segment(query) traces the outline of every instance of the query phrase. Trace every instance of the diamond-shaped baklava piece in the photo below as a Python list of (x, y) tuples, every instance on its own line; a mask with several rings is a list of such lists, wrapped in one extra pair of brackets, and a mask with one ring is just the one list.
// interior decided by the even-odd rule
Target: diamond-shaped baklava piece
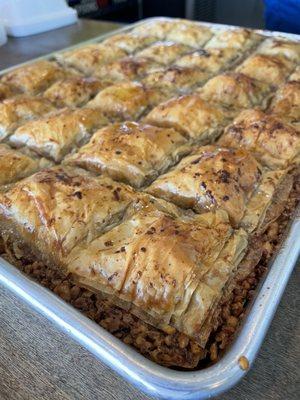
[(41, 60), (18, 68), (11, 71), (4, 75), (1, 80), (4, 83), (8, 84), (17, 89), (28, 94), (36, 94), (46, 89), (57, 80), (62, 79), (71, 74), (71, 72), (63, 70), (59, 65), (54, 62), (49, 61), (45, 60)]
[(276, 93), (271, 105), (271, 110), (270, 108), (271, 113), (290, 122), (300, 123), (300, 82), (294, 81), (290, 81), (285, 84), (281, 87), (279, 89)]
[(11, 148), (5, 144), (0, 144), (0, 185), (4, 185), (12, 183), (23, 178), (32, 174), (38, 170), (44, 167), (49, 166), (50, 163), (43, 159), (33, 158), (29, 156)]
[(105, 115), (112, 119), (119, 120), (129, 120), (131, 119), (136, 120), (150, 107), (160, 102), (162, 98), (162, 94), (156, 90), (148, 89), (143, 85), (140, 82), (121, 82), (114, 85), (110, 86), (99, 92), (97, 96), (87, 104), (87, 107), (95, 107), (101, 109)]
[(2, 101), (9, 98), (14, 96), (15, 94), (15, 92), (12, 87), (6, 84), (0, 82), (0, 101)]
[(183, 155), (188, 153), (189, 149), (186, 144), (186, 139), (179, 133), (172, 129), (164, 128), (160, 128), (145, 124), (132, 122), (125, 122), (120, 124), (113, 124), (103, 128), (94, 134), (88, 144), (84, 146), (76, 153), (67, 158), (65, 162), (68, 164), (82, 167), (98, 173), (105, 173), (114, 179), (126, 182), (134, 186), (139, 187), (154, 179), (158, 174), (163, 172), (170, 166), (179, 160)]
[(289, 79), (289, 81), (295, 81), (299, 82), (300, 80), (300, 66), (298, 67), (296, 67), (296, 68), (290, 76)]
[(181, 43), (177, 43), (169, 41), (163, 42), (157, 42), (137, 53), (136, 54), (137, 57), (143, 57), (161, 64), (166, 65), (170, 64), (182, 55), (191, 51), (193, 51), (193, 48), (187, 45)]
[(171, 67), (154, 72), (151, 73), (145, 76), (145, 78), (141, 81), (145, 86), (149, 88), (162, 90), (165, 93), (171, 97), (177, 94), (184, 93), (189, 91), (205, 82), (209, 78), (209, 74), (197, 68), (180, 67), (176, 66), (171, 66)]
[(162, 68), (162, 65), (148, 59), (140, 57), (130, 56), (121, 59), (107, 64), (103, 66), (99, 69), (95, 75), (96, 76), (104, 80), (109, 80), (114, 82), (118, 81), (131, 80), (138, 80), (145, 75), (149, 73), (153, 72)]
[(186, 20), (182, 20), (178, 21), (175, 21), (172, 26), (171, 30), (166, 34), (166, 39), (172, 41), (185, 44), (193, 47), (198, 48), (205, 44), (212, 36), (212, 31), (208, 27), (202, 26), (197, 22), (190, 21)]
[(175, 61), (174, 65), (181, 67), (192, 67), (201, 69), (212, 74), (218, 73), (222, 70), (227, 68), (239, 55), (238, 51), (233, 48), (210, 48), (208, 49), (201, 49), (185, 55)]
[(66, 52), (56, 54), (56, 58), (60, 64), (67, 66), (75, 68), (80, 71), (87, 75), (93, 74), (103, 65), (107, 63), (122, 57), (126, 56), (127, 53), (123, 50), (115, 46), (106, 46), (100, 43), (101, 44), (93, 44), (85, 46), (80, 47)]
[(186, 95), (176, 98), (174, 98), (159, 105), (152, 110), (143, 120), (147, 123), (163, 127), (172, 127), (195, 141), (202, 143), (212, 142), (220, 133), (222, 127), (227, 121), (226, 116), (222, 110), (209, 104), (203, 100), (197, 95)]
[(196, 154), (186, 157), (172, 170), (159, 178), (149, 187), (148, 192), (155, 196), (161, 197), (183, 208), (191, 208), (197, 212), (202, 212), (219, 208), (225, 209), (228, 213), (232, 221), (235, 225), (240, 222), (244, 214), (247, 202), (261, 178), (262, 170), (260, 166), (253, 156), (249, 152), (242, 150), (232, 150), (209, 145), (201, 147), (196, 150)]
[(0, 224), (4, 231), (17, 243), (28, 246), (38, 257), (55, 264), (59, 265), (64, 257), (79, 243), (88, 242), (109, 226), (119, 221), (128, 205), (136, 198), (134, 191), (125, 185), (117, 183), (106, 177), (95, 177), (82, 170), (65, 167), (54, 167), (49, 169), (45, 169), (17, 183), (5, 193), (0, 193)]
[(214, 104), (227, 107), (231, 110), (235, 111), (244, 108), (249, 108), (257, 106), (261, 106), (261, 108), (266, 108), (270, 93), (270, 89), (269, 85), (251, 78), (243, 74), (239, 73), (230, 72), (228, 73), (221, 74), (212, 78), (201, 88), (196, 91), (204, 100), (212, 102)]
[(27, 123), (20, 127), (15, 132), (9, 139), (10, 143), (17, 147), (21, 147), (25, 146), (35, 152), (57, 162), (61, 160), (68, 152), (84, 143), (88, 138), (90, 134), (100, 127), (105, 125), (109, 122), (98, 109), (62, 109), (61, 111), (41, 119)]
[(260, 45), (257, 50), (257, 53), (262, 54), (274, 56), (283, 56), (292, 61), (296, 62), (300, 62), (300, 43), (295, 41), (281, 39), (275, 38), (269, 38), (264, 41)]
[(140, 35), (132, 33), (121, 33), (112, 36), (102, 42), (103, 45), (117, 47), (125, 51), (129, 54), (134, 53), (134, 52), (143, 48), (157, 41), (157, 37), (152, 35)]
[(41, 117), (46, 114), (55, 110), (55, 107), (46, 99), (38, 97), (24, 96), (14, 97), (16, 98), (7, 99), (0, 103), (0, 141), (4, 139), (13, 132), (16, 128), (22, 124), (26, 123), (28, 120), (32, 120)]
[(250, 77), (274, 86), (278, 86), (284, 82), (293, 69), (293, 63), (282, 56), (274, 56), (268, 55), (258, 54), (252, 56), (248, 58), (238, 67), (237, 67), (236, 71), (244, 74)]
[(162, 20), (155, 20), (157, 21), (152, 21), (146, 22), (136, 27), (131, 32), (139, 36), (154, 36), (161, 40), (165, 39), (167, 34), (171, 29), (174, 23), (174, 21)]
[(280, 119), (275, 116), (269, 115), (257, 110), (245, 110), (237, 117), (232, 124), (228, 126), (219, 141), (220, 145), (246, 149), (252, 152), (259, 161), (270, 168), (274, 169), (279, 168), (286, 168), (299, 160), (300, 150), (300, 133), (292, 125), (285, 123)]
[(246, 29), (239, 28), (237, 29), (230, 29), (222, 30), (224, 29), (217, 30), (211, 40), (205, 45), (205, 49), (214, 48), (234, 48), (239, 49), (244, 52), (248, 50), (256, 44), (262, 39), (260, 35), (250, 30)]
[(109, 82), (102, 81), (98, 79), (91, 77), (72, 77), (64, 80), (60, 80), (55, 83), (44, 93), (44, 97), (46, 98), (59, 107), (76, 107), (81, 106), (88, 102), (92, 98), (102, 89), (108, 86)]
[[(215, 310), (225, 285), (234, 274), (238, 264), (245, 252), (247, 245), (247, 236), (243, 230), (232, 231), (225, 212), (209, 213), (191, 218), (175, 218), (156, 209), (142, 209), (124, 222), (88, 244), (76, 246), (68, 257), (66, 269), (80, 284), (98, 292), (108, 295), (112, 301), (151, 324), (159, 328), (170, 325), (198, 341), (201, 345), (205, 345), (207, 338), (207, 317)], [(208, 335), (212, 328), (211, 324)]]

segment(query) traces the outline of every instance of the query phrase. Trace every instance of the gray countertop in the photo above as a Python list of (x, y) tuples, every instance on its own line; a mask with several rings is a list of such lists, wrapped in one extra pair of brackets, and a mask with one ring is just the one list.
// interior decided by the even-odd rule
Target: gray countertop
[[(108, 400), (131, 399), (141, 400), (150, 398), (138, 391), (97, 360), (87, 351), (63, 333), (57, 330), (53, 324), (32, 310), (4, 288), (0, 286), (0, 400), (7, 400), (72, 400), (79, 399), (90, 400), (103, 399)], [(299, 299), (300, 275), (300, 265), (297, 266), (292, 276), (262, 348), (252, 369), (238, 385), (227, 393), (219, 397), (220, 400), (284, 400), (295, 400), (299, 398), (300, 386), (299, 362), (300, 356), (300, 303)], [(117, 24), (83, 20), (77, 24), (35, 36), (19, 39), (10, 39), (7, 45), (0, 47), (0, 70), (7, 67), (99, 35), (109, 30), (117, 28)]]

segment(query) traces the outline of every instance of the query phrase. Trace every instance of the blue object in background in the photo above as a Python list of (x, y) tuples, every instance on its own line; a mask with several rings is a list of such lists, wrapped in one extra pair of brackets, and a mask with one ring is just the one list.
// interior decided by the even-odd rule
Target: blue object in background
[(265, 13), (266, 29), (270, 30), (286, 32), (300, 34), (300, 0), (265, 0)]

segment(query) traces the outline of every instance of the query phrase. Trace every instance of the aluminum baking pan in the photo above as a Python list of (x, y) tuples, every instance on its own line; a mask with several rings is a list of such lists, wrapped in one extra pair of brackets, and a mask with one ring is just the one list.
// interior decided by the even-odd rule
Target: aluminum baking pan
[[(53, 293), (28, 278), (12, 265), (0, 258), (0, 283), (24, 300), (86, 348), (103, 362), (127, 380), (143, 391), (158, 398), (175, 400), (206, 399), (221, 393), (235, 385), (245, 374), (252, 365), (276, 310), (289, 278), (300, 254), (300, 207), (298, 207), (281, 247), (269, 268), (266, 276), (257, 289), (255, 298), (249, 306), (245, 317), (234, 342), (223, 358), (214, 365), (205, 369), (197, 371), (176, 371), (158, 365), (147, 359), (66, 303)], [(68, 48), (75, 48), (85, 43), (95, 43), (114, 34), (127, 31), (144, 22), (140, 22)], [(268, 36), (279, 35), (299, 40), (299, 36), (263, 31), (257, 31)], [(56, 52), (38, 59), (51, 59)], [(225, 26), (213, 24), (205, 24), (216, 28)], [(1, 74), (20, 66), (18, 65), (1, 72)]]

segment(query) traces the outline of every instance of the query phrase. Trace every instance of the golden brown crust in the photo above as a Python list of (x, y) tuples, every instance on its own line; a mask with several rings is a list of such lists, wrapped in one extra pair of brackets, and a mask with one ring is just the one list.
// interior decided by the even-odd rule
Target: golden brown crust
[(147, 74), (147, 76), (141, 81), (146, 87), (159, 89), (163, 91), (171, 97), (176, 95), (176, 93), (184, 93), (189, 91), (205, 82), (209, 78), (209, 74), (197, 68), (180, 67), (176, 66), (171, 66), (171, 67)]
[(299, 82), (300, 80), (300, 66), (296, 67), (296, 68), (290, 76), (289, 79), (289, 81), (295, 81)]
[(233, 61), (237, 59), (239, 55), (237, 49), (231, 48), (209, 48), (195, 51), (187, 54), (181, 57), (175, 61), (174, 65), (181, 67), (190, 67), (199, 68), (212, 74), (217, 73), (229, 66)]
[(225, 131), (224, 135), (220, 138), (219, 143), (223, 146), (228, 146), (236, 148), (245, 148), (254, 153), (255, 157), (262, 163), (272, 169), (285, 168), (295, 163), (299, 160), (300, 146), (300, 134), (296, 129), (275, 116), (269, 115), (257, 110), (245, 110), (234, 120), (233, 124), (228, 126)]
[(197, 212), (203, 212), (220, 208), (225, 209), (228, 213), (233, 224), (237, 225), (243, 217), (248, 201), (261, 179), (262, 171), (261, 167), (250, 153), (244, 150), (231, 150), (210, 145), (198, 148), (193, 155), (186, 157), (172, 170), (164, 175), (160, 176), (147, 190), (151, 194), (173, 202), (180, 207), (191, 208)]
[(259, 42), (261, 40), (261, 36), (247, 29), (239, 28), (237, 29), (230, 29), (224, 30), (222, 29), (217, 31), (211, 40), (206, 44), (205, 49), (216, 48), (235, 48), (240, 50), (245, 51), (249, 49)]
[(226, 122), (225, 114), (219, 109), (210, 105), (202, 100), (199, 95), (187, 95), (172, 99), (155, 107), (144, 119), (146, 123), (164, 127), (171, 127), (183, 133), (192, 139), (202, 143), (207, 143), (207, 141), (212, 141), (219, 135), (221, 126), (225, 124)]
[(116, 222), (125, 209), (135, 198), (133, 190), (119, 183), (114, 182), (108, 178), (94, 177), (81, 170), (64, 167), (54, 167), (36, 173), (20, 182), (4, 193), (0, 193), (0, 222), (2, 231), (28, 246), (43, 259), (57, 265), (61, 265), (63, 257), (79, 242), (91, 240), (107, 226)]
[(269, 38), (264, 41), (260, 45), (257, 50), (257, 53), (262, 54), (274, 56), (283, 56), (290, 60), (294, 62), (300, 62), (300, 43), (295, 41), (287, 40), (283, 40), (276, 38)]
[(271, 113), (289, 122), (296, 123), (300, 122), (300, 82), (294, 81), (290, 81), (283, 85), (276, 93), (271, 105), (270, 110)]
[(5, 185), (13, 183), (35, 172), (44, 166), (46, 166), (44, 160), (35, 159), (18, 151), (11, 148), (5, 144), (0, 144), (0, 185)]
[(102, 42), (102, 44), (109, 47), (110, 46), (117, 47), (125, 51), (129, 54), (133, 53), (145, 47), (150, 45), (156, 41), (157, 41), (157, 37), (152, 35), (140, 35), (133, 33), (121, 33), (112, 36)]
[(131, 119), (136, 120), (150, 107), (160, 102), (162, 94), (155, 90), (148, 89), (140, 83), (136, 82), (120, 82), (104, 89), (91, 101), (87, 105), (87, 107), (97, 107), (110, 118), (113, 119), (122, 121)]
[(163, 65), (167, 65), (173, 62), (183, 54), (193, 50), (193, 48), (184, 44), (168, 41), (164, 42), (157, 42), (153, 44), (145, 49), (135, 54), (138, 57), (143, 57), (151, 60)]
[(163, 128), (159, 128), (149, 125), (131, 122), (124, 122), (124, 123), (110, 125), (96, 132), (92, 137), (88, 144), (82, 147), (78, 152), (66, 159), (67, 164), (83, 167), (95, 172), (102, 173), (107, 173), (111, 178), (126, 182), (137, 187), (144, 185), (147, 181), (152, 180), (160, 173), (164, 171), (171, 165), (178, 161), (181, 156), (188, 153), (189, 149), (186, 145), (186, 139), (179, 133), (171, 129)]
[(269, 86), (265, 84), (240, 73), (231, 72), (218, 75), (212, 78), (201, 88), (197, 92), (203, 99), (219, 105), (228, 107), (231, 110), (238, 110), (244, 108), (249, 108), (257, 106), (261, 106), (262, 108), (266, 108), (269, 94), (270, 94), (270, 90)]
[(0, 141), (4, 139), (8, 136), (19, 126), (27, 122), (28, 121), (36, 119), (45, 115), (55, 110), (55, 108), (47, 99), (30, 96), (20, 96), (15, 98), (7, 99), (0, 103)]
[(236, 71), (244, 74), (254, 79), (261, 81), (270, 85), (277, 86), (283, 83), (291, 72), (294, 67), (293, 63), (282, 56), (274, 56), (268, 55), (258, 54), (252, 56), (248, 58), (238, 67), (237, 67)]
[(96, 73), (99, 68), (103, 65), (107, 63), (122, 57), (126, 56), (126, 52), (120, 48), (111, 46), (106, 46), (100, 43), (101, 44), (93, 44), (81, 47), (77, 49), (68, 51), (63, 53), (58, 53), (56, 56), (57, 61), (63, 65), (74, 68), (87, 75)]
[(148, 36), (146, 35), (154, 36), (161, 40), (165, 39), (167, 34), (172, 28), (174, 22), (172, 21), (165, 21), (161, 20), (163, 21), (151, 21), (144, 23), (137, 27), (132, 30), (133, 34), (137, 34), (140, 36)]
[(101, 81), (98, 79), (90, 77), (89, 78), (81, 77), (73, 77), (67, 79), (56, 81), (51, 87), (47, 89), (43, 96), (53, 103), (58, 107), (78, 107), (83, 105), (89, 101), (93, 97), (102, 89), (109, 85), (109, 82)]
[(60, 112), (54, 113), (42, 119), (26, 123), (15, 131), (9, 138), (10, 143), (17, 147), (25, 146), (37, 153), (58, 162), (70, 151), (86, 141), (91, 133), (100, 127), (108, 123), (108, 121), (101, 111), (94, 109), (62, 109)]
[(53, 83), (58, 80), (66, 77), (71, 72), (64, 71), (59, 65), (54, 62), (49, 61), (45, 60), (41, 60), (24, 66), (13, 70), (14, 71), (9, 72), (2, 77), (2, 82), (10, 85), (21, 91), (31, 95), (36, 94), (43, 91)]
[(67, 269), (82, 283), (113, 296), (113, 301), (134, 313), (147, 322), (156, 326), (170, 325), (198, 340), (202, 340), (201, 329), (206, 317), (219, 295), (223, 285), (235, 269), (235, 261), (244, 251), (247, 244), (246, 236), (241, 230), (233, 235), (225, 213), (221, 212), (214, 214), (210, 213), (187, 220), (176, 219), (157, 210), (141, 210), (132, 217), (87, 245), (75, 247), (68, 258)]
[(212, 31), (208, 27), (202, 26), (199, 23), (186, 20), (181, 20), (179, 21), (175, 21), (172, 26), (171, 30), (167, 33), (166, 38), (167, 40), (172, 41), (194, 47), (198, 48), (204, 45), (212, 36)]
[(161, 64), (159, 64), (146, 58), (140, 57), (130, 56), (132, 57), (125, 57), (119, 60), (109, 63), (98, 69), (95, 75), (100, 78), (105, 80), (107, 79), (113, 81), (134, 80), (138, 80), (145, 75), (154, 71), (158, 70), (162, 68)]

